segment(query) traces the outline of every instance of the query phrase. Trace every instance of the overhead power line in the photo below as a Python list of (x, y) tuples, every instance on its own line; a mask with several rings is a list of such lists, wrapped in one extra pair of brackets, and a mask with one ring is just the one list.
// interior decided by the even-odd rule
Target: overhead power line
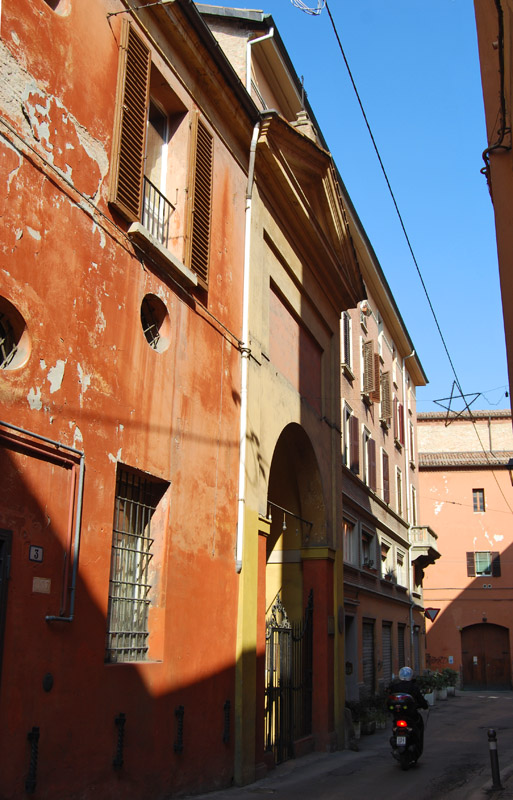
[(382, 171), (410, 252), (436, 325), (441, 340), (453, 373), (457, 387), (464, 398), (463, 393), (459, 379), (452, 359), (426, 286), (409, 237), (396, 199), (372, 131), (361, 99), (358, 91), (347, 59), (333, 18), (327, 1), (325, 6), (332, 25), (335, 36), (357, 99), (371, 140)]

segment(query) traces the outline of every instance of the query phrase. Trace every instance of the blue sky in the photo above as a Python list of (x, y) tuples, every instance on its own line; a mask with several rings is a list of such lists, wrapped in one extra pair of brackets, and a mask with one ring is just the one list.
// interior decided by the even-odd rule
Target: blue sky
[[(481, 393), (472, 409), (509, 408), (507, 369), (492, 206), (484, 177), (480, 173), (486, 137), (473, 4), (471, 0), (330, 0), (329, 6), (437, 318), (464, 393)], [(450, 396), (454, 378), (349, 78), (326, 9), (318, 16), (307, 15), (288, 0), (267, 0), (259, 4), (218, 0), (217, 5), (258, 8), (272, 15), (299, 77), (303, 76), (309, 100), (354, 205), (381, 264), (430, 383), (417, 391), (418, 411), (442, 410), (434, 401)], [(303, 0), (312, 7), (317, 0)]]

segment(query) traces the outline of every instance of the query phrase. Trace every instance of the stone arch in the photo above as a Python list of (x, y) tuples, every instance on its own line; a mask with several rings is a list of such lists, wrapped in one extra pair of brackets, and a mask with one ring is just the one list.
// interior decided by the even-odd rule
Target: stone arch
[(302, 550), (314, 546), (327, 545), (326, 507), (320, 469), (312, 443), (302, 426), (296, 423), (290, 423), (282, 431), (275, 445), (269, 473), (267, 514), (272, 519), (267, 545), (266, 606), (268, 610), (279, 592), (288, 615), (293, 619), (301, 618), (304, 604), (302, 570)]

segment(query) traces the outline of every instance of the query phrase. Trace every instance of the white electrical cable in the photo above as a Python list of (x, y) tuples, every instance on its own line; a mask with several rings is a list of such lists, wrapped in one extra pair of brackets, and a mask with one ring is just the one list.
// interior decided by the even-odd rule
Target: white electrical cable
[(313, 15), (319, 15), (325, 7), (326, 3), (326, 0), (317, 0), (317, 8), (312, 8), (306, 5), (306, 3), (301, 0), (291, 0), (291, 3), (298, 8), (308, 14)]

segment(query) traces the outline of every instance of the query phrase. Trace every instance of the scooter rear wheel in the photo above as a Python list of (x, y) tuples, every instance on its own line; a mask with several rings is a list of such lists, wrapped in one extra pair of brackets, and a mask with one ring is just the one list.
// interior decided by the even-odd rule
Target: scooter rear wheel
[(409, 753), (401, 753), (399, 757), (399, 761), (401, 769), (405, 771), (407, 771), (412, 763), (408, 754)]

